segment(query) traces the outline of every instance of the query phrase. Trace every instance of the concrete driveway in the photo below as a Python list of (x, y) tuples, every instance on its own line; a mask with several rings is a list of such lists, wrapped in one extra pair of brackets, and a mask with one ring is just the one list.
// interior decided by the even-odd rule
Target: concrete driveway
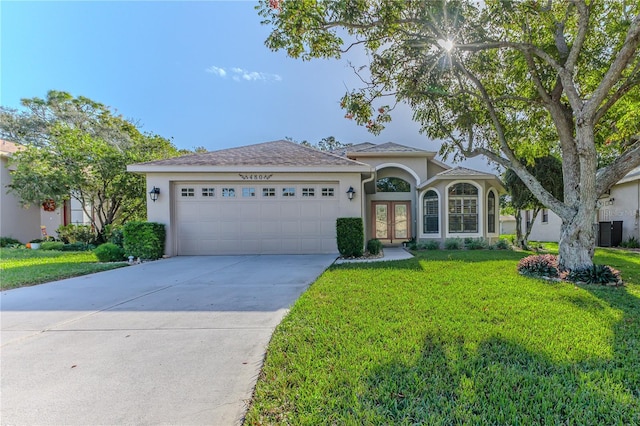
[(265, 349), (272, 333), (291, 305), (315, 278), (334, 261), (335, 255), (246, 256), (178, 257), (32, 287), (11, 290), (1, 293), (1, 373), (0, 420), (2, 424), (122, 425), (131, 424), (232, 425), (241, 422), (262, 364)]

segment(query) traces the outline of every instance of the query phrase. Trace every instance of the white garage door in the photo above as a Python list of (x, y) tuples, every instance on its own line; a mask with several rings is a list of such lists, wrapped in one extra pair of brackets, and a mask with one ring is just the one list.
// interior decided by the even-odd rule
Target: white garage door
[(333, 253), (337, 251), (335, 232), (335, 222), (339, 212), (338, 183), (287, 183), (262, 182), (258, 184), (203, 183), (180, 184), (175, 186), (175, 215), (177, 227), (178, 255), (261, 254)]

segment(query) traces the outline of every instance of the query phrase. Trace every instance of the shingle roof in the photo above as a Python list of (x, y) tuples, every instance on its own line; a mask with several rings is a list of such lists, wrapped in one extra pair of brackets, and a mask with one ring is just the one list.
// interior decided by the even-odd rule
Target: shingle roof
[(347, 152), (357, 152), (361, 153), (365, 152), (376, 153), (403, 152), (427, 152), (427, 151), (415, 148), (402, 145), (392, 142), (387, 142), (387, 143), (376, 145), (377, 144), (367, 143), (359, 144), (352, 147), (347, 148)]
[(0, 140), (0, 152), (6, 154), (11, 154), (25, 148), (23, 146), (9, 141), (4, 140)]
[(290, 141), (279, 140), (274, 141), (227, 149), (198, 154), (189, 155), (144, 163), (144, 165), (171, 166), (344, 166), (363, 165), (362, 163), (340, 156), (304, 146)]
[(463, 167), (456, 167), (439, 173), (435, 176), (442, 177), (455, 177), (464, 176), (483, 177), (496, 178), (496, 176), (492, 174), (471, 169)]

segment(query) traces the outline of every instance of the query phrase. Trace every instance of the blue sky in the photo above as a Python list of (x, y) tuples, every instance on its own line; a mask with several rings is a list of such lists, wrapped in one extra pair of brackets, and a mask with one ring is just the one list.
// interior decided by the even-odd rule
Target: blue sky
[[(4, 1), (0, 2), (1, 48), (0, 102), (3, 106), (18, 107), (21, 98), (44, 97), (50, 89), (67, 91), (76, 96), (82, 95), (110, 106), (126, 117), (138, 121), (143, 130), (172, 139), (177, 147), (190, 149), (199, 146), (214, 150), (289, 137), (314, 142), (331, 135), (343, 143), (382, 142), (391, 141), (437, 152), (439, 144), (420, 134), (408, 108), (398, 110), (392, 123), (377, 137), (345, 118), (338, 102), (348, 88), (359, 88), (357, 77), (347, 64), (364, 65), (367, 58), (351, 53), (339, 60), (317, 60), (306, 62), (289, 58), (282, 52), (272, 52), (263, 45), (270, 28), (261, 24), (253, 1), (213, 1), (179, 2), (119, 1), (103, 2), (83, 1), (58, 2)], [(476, 168), (487, 168), (483, 159), (462, 164)]]

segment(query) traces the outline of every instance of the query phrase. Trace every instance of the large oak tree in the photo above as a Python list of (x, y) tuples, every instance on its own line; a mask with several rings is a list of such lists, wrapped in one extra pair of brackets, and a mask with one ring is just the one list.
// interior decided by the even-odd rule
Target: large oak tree
[[(640, 40), (640, 2), (620, 1), (472, 1), (262, 0), (257, 9), (273, 29), (265, 44), (273, 50), (284, 49), (291, 57), (305, 59), (339, 57), (350, 50), (363, 49), (369, 58), (365, 67), (353, 66), (363, 80), (362, 87), (347, 93), (341, 102), (347, 116), (375, 132), (381, 131), (398, 101), (409, 104), (424, 134), (443, 141), (441, 154), (470, 157), (481, 155), (515, 172), (539, 200), (562, 219), (559, 254), (561, 267), (571, 269), (591, 265), (595, 246), (594, 224), (597, 198), (640, 163), (640, 62), (638, 51)], [(564, 200), (553, 197), (518, 159), (532, 160), (550, 154), (562, 157)]]

